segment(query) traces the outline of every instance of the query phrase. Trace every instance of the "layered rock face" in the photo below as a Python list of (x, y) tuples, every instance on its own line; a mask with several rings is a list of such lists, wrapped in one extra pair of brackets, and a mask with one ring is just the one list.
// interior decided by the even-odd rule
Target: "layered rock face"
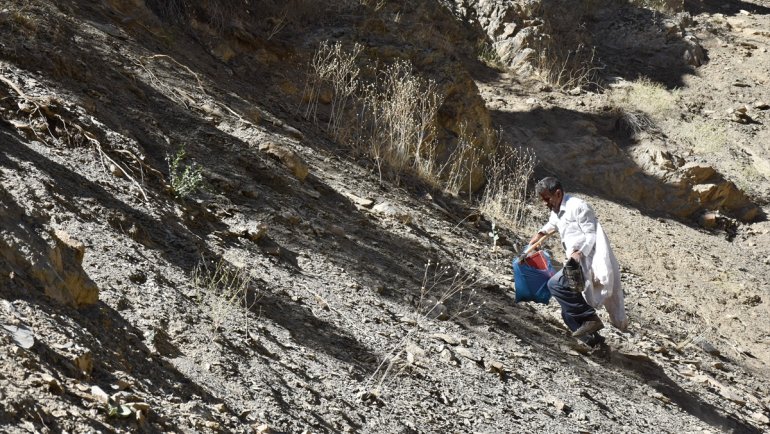
[(4, 193), (3, 202), (4, 208), (0, 209), (0, 255), (3, 261), (0, 276), (0, 284), (18, 292), (42, 290), (49, 297), (63, 304), (75, 307), (83, 307), (96, 303), (98, 299), (98, 287), (84, 271), (82, 265), (85, 252), (85, 245), (63, 230), (49, 230), (38, 224), (30, 223), (32, 219), (22, 214), (18, 208), (15, 213), (8, 205), (13, 203), (10, 195)]

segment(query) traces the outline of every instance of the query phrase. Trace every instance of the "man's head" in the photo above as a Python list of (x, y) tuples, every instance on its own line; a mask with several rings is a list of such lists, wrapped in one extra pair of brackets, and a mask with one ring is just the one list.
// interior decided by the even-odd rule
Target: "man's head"
[(542, 179), (536, 184), (535, 189), (536, 193), (550, 210), (554, 212), (558, 212), (560, 208), (561, 202), (564, 196), (563, 188), (559, 180), (554, 177), (547, 177)]

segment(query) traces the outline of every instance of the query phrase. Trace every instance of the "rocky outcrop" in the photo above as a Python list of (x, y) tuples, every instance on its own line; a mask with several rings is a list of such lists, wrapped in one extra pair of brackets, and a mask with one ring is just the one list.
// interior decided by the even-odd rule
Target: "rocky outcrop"
[(5, 209), (0, 208), (0, 257), (3, 263), (0, 269), (0, 285), (16, 288), (20, 290), (42, 289), (47, 296), (63, 304), (75, 307), (82, 307), (96, 303), (98, 299), (98, 287), (83, 270), (82, 263), (85, 252), (85, 245), (63, 230), (48, 230), (39, 225), (24, 223), (28, 219), (20, 212), (6, 206), (11, 202), (4, 197)]
[(712, 212), (744, 222), (752, 222), (762, 217), (762, 211), (742, 190), (711, 167), (700, 163), (688, 162), (683, 158), (666, 150), (662, 145), (650, 142), (625, 150), (612, 140), (597, 134), (599, 130), (593, 122), (576, 118), (569, 123), (564, 117), (544, 115), (543, 120), (544, 130), (556, 130), (558, 124), (570, 131), (583, 132), (570, 137), (550, 136), (545, 139), (538, 137), (529, 138), (528, 145), (535, 149), (542, 164), (551, 172), (568, 182), (590, 187), (612, 199), (621, 201), (651, 212), (666, 214), (680, 219), (697, 220), (705, 213)]
[[(672, 210), (677, 217), (688, 218), (699, 212), (710, 211), (718, 211), (743, 222), (752, 222), (760, 216), (761, 210), (749, 197), (732, 182), (726, 179), (712, 167), (701, 163), (689, 162), (671, 153), (652, 146), (647, 146), (633, 151), (632, 155), (645, 173), (664, 182), (670, 192), (661, 196), (662, 200), (657, 207), (664, 211)], [(644, 204), (655, 210), (654, 204)], [(639, 185), (638, 189), (648, 187)]]
[[(616, 2), (518, 0), (513, 2), (500, 0), (478, 0), (469, 2), (457, 0), (451, 6), (455, 15), (482, 28), (491, 46), (504, 65), (520, 73), (538, 71), (548, 74), (554, 73), (550, 69), (574, 69), (575, 71), (556, 71), (570, 75), (582, 68), (590, 71), (597, 57), (608, 66), (606, 72), (622, 75), (629, 64), (643, 64), (662, 73), (668, 68), (678, 69), (699, 66), (705, 62), (706, 54), (699, 41), (687, 28), (693, 23), (688, 13), (682, 13), (669, 17), (660, 16), (655, 11), (632, 5), (621, 5)], [(668, 11), (682, 10), (682, 1), (672, 0), (661, 6)]]

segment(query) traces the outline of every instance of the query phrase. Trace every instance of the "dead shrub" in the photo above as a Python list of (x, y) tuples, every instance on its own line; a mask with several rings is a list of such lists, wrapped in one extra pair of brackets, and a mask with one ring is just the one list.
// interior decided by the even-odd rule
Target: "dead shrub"
[(226, 323), (247, 333), (250, 327), (249, 317), (252, 310), (261, 297), (253, 279), (246, 269), (236, 267), (223, 259), (213, 262), (202, 260), (192, 273), (192, 282), (195, 287), (195, 298), (212, 321), (212, 330), (217, 333)]
[(536, 67), (544, 81), (558, 89), (569, 90), (577, 87), (584, 88), (600, 88), (599, 72), (601, 68), (597, 65), (595, 49), (581, 44), (572, 49), (568, 49), (553, 41), (548, 37), (542, 37), (539, 41), (539, 46), (536, 50), (538, 54), (536, 60)]
[(529, 193), (528, 189), (537, 161), (534, 153), (531, 149), (517, 148), (502, 143), (498, 148), (497, 154), (487, 167), (486, 182), (479, 204), (479, 210), (493, 221), (500, 223), (511, 229), (522, 227), (531, 216), (527, 204)]
[(382, 180), (383, 168), (387, 169), (397, 176), (400, 172), (410, 171), (433, 185), (436, 177), (435, 155), (436, 147), (436, 130), (435, 119), (442, 97), (438, 92), (436, 83), (431, 80), (425, 80), (413, 73), (410, 65), (402, 61), (389, 66), (379, 72), (377, 81), (368, 85), (364, 89), (359, 111), (360, 128), (356, 135), (356, 146), (365, 150), (374, 160)]
[(474, 177), (482, 170), (481, 162), (483, 157), (480, 147), (485, 144), (488, 149), (488, 142), (493, 139), (493, 134), (485, 130), (480, 137), (470, 133), (467, 123), (460, 123), (458, 138), (454, 148), (446, 161), (440, 168), (436, 176), (441, 183), (445, 191), (458, 196), (464, 193), (468, 195), (468, 199), (472, 201), (472, 185)]
[(364, 386), (363, 399), (380, 400), (385, 391), (397, 377), (412, 367), (420, 356), (418, 347), (411, 344), (417, 333), (435, 333), (435, 320), (451, 321), (461, 318), (468, 318), (478, 314), (486, 302), (479, 303), (476, 298), (479, 279), (473, 274), (444, 265), (429, 261), (425, 267), (418, 299), (415, 304), (414, 317), (404, 321), (410, 325), (404, 335), (383, 357), (382, 361)]
[(304, 94), (307, 101), (305, 112), (305, 117), (317, 122), (319, 101), (325, 89), (330, 89), (331, 93), (330, 106), (326, 129), (335, 140), (344, 143), (349, 140), (350, 128), (345, 124), (348, 119), (351, 100), (359, 88), (359, 77), (360, 69), (357, 64), (357, 59), (363, 49), (361, 45), (356, 43), (347, 51), (339, 41), (331, 45), (328, 41), (323, 41), (314, 55), (310, 63), (310, 70), (306, 82)]

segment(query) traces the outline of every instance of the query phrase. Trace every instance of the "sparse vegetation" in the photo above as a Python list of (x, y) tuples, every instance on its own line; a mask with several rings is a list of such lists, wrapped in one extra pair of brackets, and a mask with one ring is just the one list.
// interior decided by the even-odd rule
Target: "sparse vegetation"
[(410, 65), (404, 62), (398, 62), (379, 71), (377, 82), (370, 84), (363, 89), (364, 96), (359, 110), (360, 128), (356, 135), (356, 147), (363, 149), (376, 162), (381, 178), (386, 168), (396, 179), (402, 171), (410, 171), (430, 182), (435, 182), (436, 169), (435, 162), (435, 117), (442, 98), (439, 93), (435, 82), (422, 79), (414, 74)]
[(679, 99), (679, 90), (667, 90), (664, 85), (653, 81), (647, 78), (642, 78), (633, 82), (628, 86), (614, 88), (610, 94), (611, 101), (617, 106), (626, 110), (643, 112), (655, 119), (659, 119), (672, 113), (676, 108), (676, 104)]
[(720, 125), (713, 121), (705, 119), (694, 119), (690, 121), (682, 122), (671, 133), (671, 137), (689, 146), (697, 153), (715, 153), (722, 152), (727, 142), (727, 135), (725, 129)]
[(632, 82), (626, 86), (613, 88), (609, 95), (610, 101), (613, 105), (616, 112), (628, 129), (635, 133), (643, 131), (654, 127), (656, 123), (663, 120), (675, 111), (679, 97), (679, 90), (667, 90), (662, 84), (654, 82), (647, 78), (643, 78)]
[(487, 41), (483, 41), (478, 45), (477, 50), (477, 57), (479, 61), (480, 61), (489, 67), (498, 70), (505, 70), (505, 65), (493, 45)]
[(478, 145), (485, 142), (486, 146), (494, 137), (493, 133), (485, 131), (482, 137), (478, 137), (470, 133), (466, 122), (460, 125), (457, 141), (454, 149), (447, 160), (440, 168), (437, 174), (436, 178), (442, 180), (444, 190), (450, 193), (458, 196), (463, 193), (468, 194), (468, 200), (472, 201), (472, 183), (475, 175), (479, 175), (482, 169), (481, 162), (482, 155)]
[(192, 281), (196, 291), (195, 297), (212, 321), (212, 329), (216, 333), (226, 322), (245, 332), (249, 330), (249, 318), (251, 310), (256, 304), (259, 299), (259, 294), (247, 269), (235, 267), (223, 259), (210, 263), (202, 259), (193, 272)]
[(415, 317), (405, 335), (385, 356), (365, 385), (365, 397), (372, 399), (380, 399), (386, 388), (403, 372), (415, 363), (415, 348), (411, 348), (410, 343), (420, 331), (436, 331), (430, 324), (436, 319), (451, 321), (461, 317), (467, 318), (479, 313), (486, 302), (477, 303), (475, 287), (480, 283), (475, 275), (462, 271), (455, 271), (450, 266), (429, 262), (425, 266), (419, 298), (415, 306)]
[(186, 158), (186, 153), (184, 147), (180, 147), (174, 155), (167, 155), (167, 162), (169, 167), (170, 185), (172, 191), (175, 197), (180, 198), (185, 198), (201, 189), (203, 185), (203, 180), (202, 169), (195, 162), (188, 164), (185, 162)]
[(527, 205), (528, 187), (537, 161), (533, 151), (526, 149), (514, 148), (507, 145), (500, 145), (496, 156), (488, 167), (486, 176), (487, 182), (480, 200), (479, 207), (481, 212), (495, 221), (502, 223), (509, 228), (520, 228), (530, 216)]
[(475, 302), (476, 291), (475, 287), (478, 283), (478, 279), (473, 274), (462, 271), (456, 271), (451, 267), (429, 261), (425, 267), (420, 293), (420, 298), (416, 308), (419, 319), (431, 319), (435, 318), (451, 320), (460, 317), (467, 317), (476, 315), (483, 306), (483, 301), (480, 305)]
[(337, 142), (348, 144), (355, 153), (372, 159), (382, 181), (387, 178), (398, 182), (403, 173), (414, 175), (430, 185), (454, 194), (466, 193), (471, 196), (473, 180), (480, 176), (482, 155), (478, 145), (493, 139), (493, 135), (486, 132), (481, 138), (471, 134), (466, 123), (462, 124), (454, 148), (441, 164), (437, 160), (437, 133), (436, 116), (443, 99), (435, 81), (424, 79), (415, 73), (407, 61), (399, 61), (373, 72), (374, 80), (365, 84), (359, 79), (360, 69), (355, 65), (363, 47), (357, 44), (348, 52), (339, 43), (331, 44), (323, 42), (313, 58), (305, 90), (306, 105), (304, 114), (308, 119), (318, 120), (319, 105), (325, 92), (330, 92), (325, 98), (329, 104), (327, 130)]
[(331, 105), (327, 127), (328, 132), (338, 141), (347, 142), (350, 130), (345, 124), (350, 99), (359, 88), (359, 77), (360, 69), (355, 62), (364, 47), (355, 43), (350, 50), (345, 50), (341, 43), (330, 44), (324, 40), (310, 62), (310, 72), (305, 88), (305, 95), (308, 102), (305, 112), (305, 117), (317, 121), (317, 113), (319, 100), (324, 92), (328, 90), (331, 94), (329, 101)]
[(538, 51), (539, 54), (536, 59), (536, 66), (544, 81), (558, 89), (569, 90), (578, 87), (584, 88), (597, 87), (599, 80), (598, 73), (600, 69), (596, 62), (594, 48), (589, 48), (581, 44), (574, 49), (565, 49), (561, 46), (552, 42), (549, 38), (541, 37), (541, 46)]
[(319, 104), (325, 91), (330, 91), (327, 130), (336, 141), (350, 145), (354, 152), (372, 158), (381, 180), (385, 178), (398, 180), (403, 173), (413, 174), (431, 185), (453, 192), (470, 191), (466, 184), (480, 169), (478, 157), (474, 144), (479, 140), (466, 134), (464, 125), (455, 149), (443, 165), (436, 161), (437, 141), (436, 116), (443, 99), (434, 80), (426, 80), (415, 74), (410, 63), (399, 61), (374, 72), (375, 81), (365, 84), (361, 83), (356, 61), (363, 47), (355, 44), (349, 52), (338, 43), (332, 45), (326, 42), (321, 44), (310, 65), (310, 73), (305, 90), (307, 105), (304, 113), (306, 117), (317, 121)]

